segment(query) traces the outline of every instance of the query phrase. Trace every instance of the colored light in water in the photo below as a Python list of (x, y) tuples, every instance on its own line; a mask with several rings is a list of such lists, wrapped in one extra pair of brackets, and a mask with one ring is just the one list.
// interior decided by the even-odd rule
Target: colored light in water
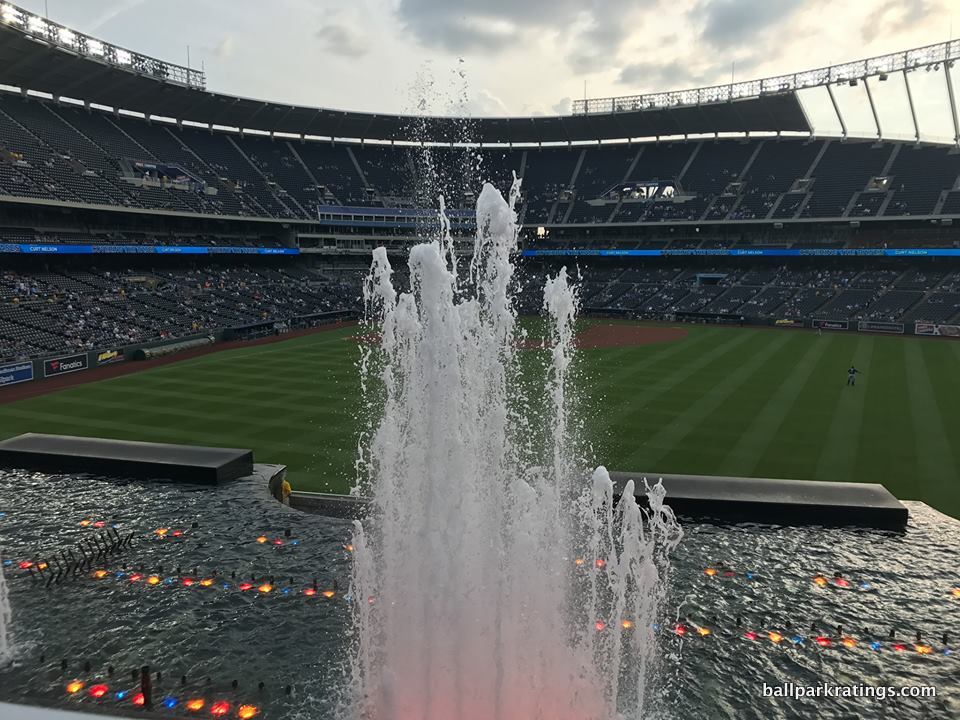
[(871, 650), (872, 649), (876, 651), (877, 651), (881, 650), (882, 646), (881, 642), (875, 640), (870, 643)]
[(757, 639), (757, 633), (749, 630), (744, 633), (744, 637), (749, 640), (753, 641)]
[(129, 576), (129, 581), (132, 582), (139, 582), (143, 577), (140, 573), (135, 573)]
[(728, 578), (735, 577), (736, 573), (733, 571), (728, 570), (723, 573), (723, 576)]
[(262, 544), (263, 544), (267, 543), (268, 539), (266, 536), (260, 536), (256, 538), (257, 543)]
[(102, 528), (107, 524), (103, 521), (98, 521), (92, 524), (96, 528)]
[(175, 537), (180, 537), (184, 535), (184, 531), (177, 529), (179, 530), (174, 530), (171, 534)]
[(181, 579), (182, 585), (186, 587), (191, 587), (195, 582), (194, 578), (186, 577)]
[(173, 697), (166, 697), (162, 702), (163, 706), (169, 709), (176, 707), (178, 703), (177, 699)]
[(582, 566), (585, 562), (583, 558), (582, 558), (577, 557), (574, 561), (575, 565), (578, 566)]
[(951, 594), (956, 598), (960, 598), (960, 588), (954, 588)]
[(88, 694), (95, 699), (99, 699), (106, 695), (109, 690), (108, 686), (103, 684), (96, 684), (98, 685), (91, 686), (88, 691)]
[(257, 588), (260, 593), (269, 593), (273, 591), (273, 586), (269, 584), (263, 584)]
[(138, 693), (133, 696), (131, 702), (136, 706), (145, 706), (145, 698), (143, 693)]
[(259, 713), (259, 709), (255, 706), (249, 705), (241, 705), (238, 709), (237, 715), (240, 720), (249, 720), (254, 717)]
[(799, 635), (795, 635), (791, 638), (791, 642), (796, 645), (800, 645), (804, 644), (804, 640), (803, 636)]
[(598, 619), (595, 623), (595, 628), (598, 632), (603, 631), (606, 629), (606, 625), (604, 621)]
[(328, 599), (332, 599), (335, 595), (335, 591), (331, 590), (324, 590), (322, 593), (323, 597), (327, 598)]
[(844, 578), (840, 577), (834, 578), (834, 584), (839, 587), (846, 588), (850, 587), (850, 582)]
[(349, 552), (353, 552), (354, 548), (352, 544), (347, 544), (343, 546), (346, 551)]
[(152, 575), (147, 578), (147, 584), (154, 586), (160, 584), (161, 580), (158, 576)]
[(815, 641), (819, 646), (824, 647), (829, 647), (832, 643), (831, 639), (825, 636), (818, 636)]
[(200, 581), (200, 585), (203, 587), (209, 587), (213, 585), (214, 581), (212, 578), (205, 578)]
[(5, 559), (4, 561), (3, 559), (3, 565), (6, 567), (8, 567), (12, 565), (13, 563), (13, 561), (9, 559)]
[(300, 541), (298, 540), (292, 540), (289, 545), (296, 546), (300, 545)]
[(118, 701), (121, 700), (125, 699), (129, 693), (129, 692), (125, 690), (121, 690), (116, 693), (115, 696)]
[(783, 640), (783, 636), (779, 633), (774, 631), (768, 632), (768, 639), (775, 644), (779, 644)]
[(845, 648), (854, 648), (857, 644), (854, 638), (846, 636), (841, 639), (841, 642)]
[(230, 708), (230, 704), (225, 701), (218, 701), (211, 706), (210, 711), (212, 715), (217, 716), (223, 716), (229, 713)]
[(634, 622), (628, 619), (625, 619), (621, 621), (621, 627), (626, 630), (632, 629), (634, 626)]
[(893, 645), (893, 649), (898, 652), (903, 652), (907, 650), (908, 649), (906, 645), (899, 643)]
[(303, 592), (305, 596), (311, 597), (316, 595), (317, 591), (313, 588), (306, 588)]
[(600, 568), (601, 568), (605, 567), (606, 563), (606, 562), (603, 558), (598, 558), (595, 562), (595, 567)]
[(169, 528), (157, 528), (154, 532), (155, 532), (155, 534), (161, 537), (166, 536), (169, 532)]
[(688, 632), (688, 628), (682, 624), (677, 624), (674, 628), (674, 632), (678, 635), (683, 636)]
[(241, 591), (247, 591), (253, 588), (253, 584), (246, 582), (239, 584), (238, 587)]
[(202, 710), (205, 705), (205, 700), (198, 698), (187, 700), (185, 707), (189, 710), (196, 712)]
[(820, 587), (825, 587), (829, 581), (825, 577), (821, 576), (817, 576), (813, 578), (813, 583)]
[(918, 644), (914, 646), (917, 653), (925, 655), (933, 653), (933, 648), (931, 646), (923, 644)]
[(79, 524), (83, 527), (88, 527), (91, 523), (92, 522), (88, 519), (82, 519)]
[(274, 540), (273, 543), (276, 546), (280, 546), (284, 544), (282, 540), (278, 538)]
[(48, 568), (48, 564), (45, 562), (39, 562), (36, 567), (40, 570), (44, 570)]
[(862, 581), (859, 586), (860, 589), (866, 591), (866, 590), (870, 590), (872, 589), (872, 585), (868, 582), (866, 581)]
[(717, 570), (715, 568), (709, 567), (704, 570), (704, 573), (708, 576), (712, 577), (716, 575), (717, 574)]
[(752, 571), (747, 571), (745, 574), (746, 579), (749, 580), (754, 580), (755, 578), (755, 573)]
[(705, 637), (710, 635), (712, 631), (706, 627), (700, 626), (696, 628), (697, 632), (701, 637)]
[(83, 682), (78, 680), (74, 680), (66, 685), (66, 689), (67, 693), (71, 694), (75, 694), (81, 691), (85, 686)]
[(32, 567), (33, 567), (33, 562), (29, 561), (22, 561), (17, 565), (21, 569), (28, 569)]
[(375, 597), (370, 595), (367, 599), (368, 605), (374, 605), (376, 601)]

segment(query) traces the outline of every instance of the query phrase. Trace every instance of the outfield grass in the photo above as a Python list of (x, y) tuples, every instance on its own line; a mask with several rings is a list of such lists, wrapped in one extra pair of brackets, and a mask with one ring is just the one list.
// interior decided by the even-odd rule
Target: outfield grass
[[(902, 499), (919, 499), (960, 518), (960, 346), (958, 342), (848, 334), (817, 335), (801, 331), (692, 326), (683, 341), (628, 348), (582, 350), (583, 398), (598, 462), (623, 470), (881, 482)], [(31, 431), (253, 448), (258, 461), (288, 464), (295, 488), (342, 492), (351, 483), (356, 446), (357, 370), (358, 347), (348, 339), (357, 329), (345, 328), (279, 343), (221, 352), (0, 407), (0, 437)], [(854, 389), (845, 387), (846, 369), (852, 362), (863, 371)]]

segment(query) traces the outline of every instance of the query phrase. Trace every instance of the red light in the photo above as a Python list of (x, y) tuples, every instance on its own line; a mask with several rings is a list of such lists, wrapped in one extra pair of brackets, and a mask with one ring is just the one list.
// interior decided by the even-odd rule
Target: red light
[(606, 626), (605, 622), (601, 620), (599, 620), (595, 622), (595, 628), (598, 632), (603, 631), (605, 630)]
[(752, 631), (747, 631), (743, 634), (745, 638), (752, 641), (757, 639), (758, 636), (757, 636), (756, 632)]
[(28, 569), (32, 567), (33, 567), (33, 563), (29, 561), (21, 561), (18, 566), (21, 569)]
[(728, 578), (733, 577), (737, 574), (733, 571), (728, 570), (723, 573), (723, 576)]
[(682, 624), (677, 624), (674, 628), (675, 633), (680, 636), (684, 636), (688, 630), (686, 626)]
[(834, 583), (836, 586), (845, 588), (850, 586), (850, 582), (841, 577), (839, 577), (834, 579)]
[(221, 716), (225, 715), (229, 712), (230, 708), (230, 704), (225, 701), (218, 701), (212, 705), (210, 711), (212, 715), (217, 716)]
[(374, 605), (377, 599), (373, 596), (369, 596), (367, 599), (369, 605)]
[(253, 584), (246, 582), (242, 583), (237, 587), (242, 591), (247, 591), (253, 588)]
[(92, 524), (96, 528), (103, 528), (105, 525), (105, 521), (97, 521)]
[(898, 643), (893, 645), (893, 648), (895, 651), (902, 652), (906, 651), (908, 649), (905, 644)]
[(305, 596), (311, 597), (316, 595), (317, 591), (313, 588), (307, 588), (303, 591)]
[(88, 691), (90, 696), (96, 699), (102, 698), (109, 690), (108, 685), (99, 684), (90, 687)]
[(142, 575), (138, 573), (133, 573), (129, 578), (130, 582), (139, 582), (143, 577)]
[(171, 534), (175, 537), (180, 537), (184, 534), (183, 530), (174, 530)]
[(195, 582), (193, 578), (188, 577), (184, 577), (182, 581), (183, 586), (188, 587), (192, 586)]
[(601, 568), (605, 567), (606, 563), (604, 559), (598, 559), (595, 561), (595, 565), (597, 568)]
[(814, 640), (819, 646), (824, 647), (829, 647), (832, 643), (831, 638), (824, 636), (819, 636)]
[(283, 541), (280, 539), (275, 539), (273, 542), (274, 545), (278, 546), (283, 545)]
[(145, 698), (143, 693), (138, 693), (132, 697), (132, 703), (136, 706), (145, 706)]

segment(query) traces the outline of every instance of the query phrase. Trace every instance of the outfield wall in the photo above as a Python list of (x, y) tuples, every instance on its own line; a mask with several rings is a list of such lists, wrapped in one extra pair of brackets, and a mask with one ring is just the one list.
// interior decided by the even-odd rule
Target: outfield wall
[[(302, 316), (283, 323), (284, 329), (280, 329), (277, 322), (271, 321), (241, 328), (225, 328), (209, 333), (199, 333), (175, 338), (159, 339), (131, 345), (106, 347), (87, 351), (67, 352), (42, 358), (11, 362), (0, 365), (0, 389), (30, 382), (38, 382), (123, 362), (143, 360), (178, 351), (182, 348), (192, 347), (194, 342), (210, 344), (229, 341), (254, 339), (295, 329), (317, 327), (355, 318), (355, 313), (348, 311), (333, 312)], [(251, 335), (248, 331), (254, 327), (257, 332)]]

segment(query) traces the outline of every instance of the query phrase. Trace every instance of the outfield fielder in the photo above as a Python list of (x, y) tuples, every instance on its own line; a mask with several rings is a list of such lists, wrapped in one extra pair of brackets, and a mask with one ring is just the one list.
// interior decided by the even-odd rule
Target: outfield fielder
[(847, 386), (855, 386), (856, 382), (856, 376), (861, 372), (854, 366), (852, 364), (848, 371)]

